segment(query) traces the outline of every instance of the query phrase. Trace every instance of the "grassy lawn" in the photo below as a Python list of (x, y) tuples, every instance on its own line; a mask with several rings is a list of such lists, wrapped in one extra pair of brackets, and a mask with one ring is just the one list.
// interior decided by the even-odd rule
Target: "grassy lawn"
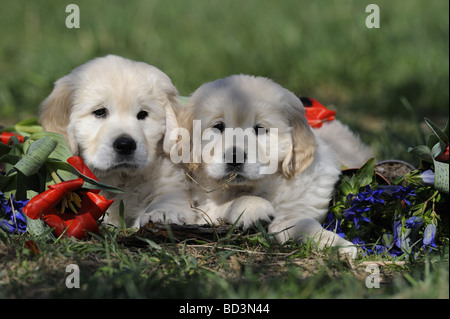
[[(337, 250), (317, 251), (312, 243), (300, 245), (291, 243), (282, 246), (273, 244), (261, 233), (226, 236), (215, 242), (156, 243), (146, 238), (130, 241), (130, 231), (126, 232), (108, 229), (103, 231), (102, 235), (88, 241), (80, 242), (68, 239), (64, 239), (55, 244), (42, 239), (34, 239), (40, 252), (36, 254), (23, 246), (28, 236), (21, 238), (3, 235), (0, 244), (0, 287), (0, 297), (5, 298), (208, 298), (448, 298), (448, 247), (416, 261), (401, 260), (395, 261), (387, 257), (360, 257), (354, 261), (339, 257)], [(69, 264), (76, 264), (80, 270), (80, 288), (67, 289), (66, 278), (71, 274), (65, 270)], [(368, 288), (366, 282), (370, 272), (367, 267), (376, 264), (380, 272), (380, 287)]]
[[(67, 3), (60, 1), (0, 1), (0, 126), (6, 126), (37, 115), (38, 105), (51, 91), (53, 82), (87, 60), (112, 53), (153, 64), (168, 74), (182, 95), (188, 95), (204, 82), (236, 73), (245, 73), (269, 77), (296, 93), (316, 98), (325, 105), (338, 111), (338, 117), (361, 135), (362, 139), (373, 148), (378, 160), (393, 158), (405, 160), (417, 165), (418, 161), (407, 151), (408, 147), (422, 144), (428, 132), (422, 122), (424, 115), (442, 127), (448, 119), (449, 93), (449, 5), (448, 1), (392, 0), (367, 1), (347, 0), (307, 1), (235, 0), (105, 1), (76, 1), (80, 8), (80, 29), (68, 29), (65, 25)], [(417, 261), (403, 260), (395, 262), (389, 257), (358, 257), (354, 262), (339, 258), (335, 250), (318, 252), (312, 243), (277, 245), (270, 242), (264, 232), (226, 236), (214, 242), (191, 241), (173, 242), (156, 242), (147, 238), (128, 241), (134, 230), (103, 229), (101, 234), (88, 241), (61, 239), (55, 243), (42, 238), (33, 238), (41, 253), (35, 254), (24, 246), (30, 236), (12, 236), (0, 231), (0, 298), (131, 298), (449, 298), (448, 247), (441, 247)], [(381, 29), (367, 29), (365, 6), (374, 2), (380, 7)], [(379, 266), (381, 281), (380, 288), (366, 288), (367, 265), (384, 260)], [(68, 264), (78, 264), (81, 278), (79, 289), (68, 289), (65, 284)]]

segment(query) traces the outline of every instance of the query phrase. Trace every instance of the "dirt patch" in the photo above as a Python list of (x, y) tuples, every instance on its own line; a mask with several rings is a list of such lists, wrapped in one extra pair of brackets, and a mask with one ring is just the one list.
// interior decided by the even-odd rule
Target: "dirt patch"
[(376, 172), (383, 176), (390, 183), (394, 183), (395, 179), (410, 172), (416, 168), (414, 166), (406, 162), (398, 160), (388, 160), (377, 163), (374, 168)]

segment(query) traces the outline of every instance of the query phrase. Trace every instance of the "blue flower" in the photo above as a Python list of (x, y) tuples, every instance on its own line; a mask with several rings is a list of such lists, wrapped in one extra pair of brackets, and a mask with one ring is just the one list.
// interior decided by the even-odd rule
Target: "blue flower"
[(394, 242), (396, 247), (409, 254), (411, 249), (411, 243), (414, 243), (416, 241), (418, 233), (420, 227), (423, 223), (423, 218), (413, 216), (408, 219), (402, 224), (401, 220), (394, 221)]
[(352, 206), (352, 207), (348, 209), (343, 212), (343, 216), (348, 220), (352, 220), (357, 230), (360, 226), (359, 223), (360, 221), (364, 221), (370, 223), (370, 219), (368, 217), (361, 215), (365, 212), (370, 210), (370, 207), (362, 207)]
[(341, 228), (340, 228), (342, 221), (343, 220), (337, 220), (334, 218), (334, 214), (330, 212), (327, 217), (327, 218), (323, 224), (322, 225), (323, 228), (334, 232), (342, 238), (346, 237), (345, 236), (345, 235)]
[(379, 244), (375, 245), (372, 247), (371, 248), (367, 247), (365, 242), (361, 237), (357, 236), (356, 236), (350, 241), (354, 244), (357, 245), (368, 254), (378, 254), (376, 255), (383, 253), (387, 251), (387, 248), (384, 246)]
[(347, 196), (347, 200), (351, 206), (350, 208), (346, 209), (343, 213), (344, 218), (348, 220), (352, 220), (357, 230), (360, 227), (359, 222), (362, 221), (369, 223), (372, 221), (368, 217), (363, 215), (366, 212), (370, 211), (373, 206), (377, 204), (384, 204), (385, 202), (381, 196), (384, 191), (383, 189), (378, 189), (372, 190), (369, 184), (364, 188), (367, 190), (356, 194), (350, 194)]
[(11, 194), (11, 199), (5, 198), (3, 193), (0, 191), (0, 228), (11, 233), (22, 233), (26, 232), (26, 218), (22, 210), (28, 201), (29, 200), (21, 201), (15, 201)]
[[(415, 205), (416, 197), (421, 194), (420, 189), (416, 190), (413, 185), (405, 186), (398, 185), (376, 186), (366, 185), (359, 193), (347, 195), (345, 202), (336, 207), (341, 210), (337, 215), (329, 214), (328, 223), (329, 228), (339, 230), (340, 236), (358, 245), (368, 254), (376, 254), (387, 253), (395, 257), (403, 255), (411, 255), (421, 247), (417, 244), (423, 241), (423, 247), (430, 249), (435, 248), (436, 226), (428, 226), (422, 237), (422, 232), (427, 225), (422, 217), (416, 216), (411, 216), (411, 212), (405, 207)], [(421, 177), (426, 180), (430, 172)], [(389, 231), (389, 227), (393, 227), (393, 231)]]
[(423, 222), (423, 219), (420, 217), (414, 216), (412, 217), (411, 217), (405, 221), (405, 226), (409, 229), (416, 229), (416, 228), (421, 226)]
[(426, 247), (434, 247), (432, 248), (436, 247), (436, 245), (435, 241), (436, 233), (437, 228), (435, 224), (431, 223), (427, 225), (424, 232), (423, 245)]
[(372, 189), (370, 185), (366, 185), (366, 190), (365, 192), (361, 192), (355, 195), (354, 194), (350, 194), (347, 196), (347, 200), (353, 204), (384, 204), (384, 199), (380, 197), (384, 191), (385, 190), (381, 188), (373, 190)]
[(433, 185), (434, 183), (434, 179), (435, 175), (433, 171), (430, 169), (428, 169), (420, 174), (420, 178), (421, 177), (424, 184)]
[(393, 230), (394, 236), (393, 240), (396, 247), (397, 246), (399, 249), (401, 246), (401, 234), (402, 224), (401, 220), (395, 220), (393, 226)]
[(386, 194), (387, 194), (392, 197), (395, 198), (399, 199), (403, 201), (409, 206), (411, 205), (410, 201), (408, 197), (417, 195), (412, 185), (406, 187), (398, 185), (390, 185), (388, 186), (382, 186), (385, 190)]

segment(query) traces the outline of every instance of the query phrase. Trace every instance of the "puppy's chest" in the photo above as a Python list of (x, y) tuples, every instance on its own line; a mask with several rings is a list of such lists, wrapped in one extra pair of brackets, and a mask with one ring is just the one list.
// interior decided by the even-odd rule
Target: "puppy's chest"
[(125, 193), (108, 193), (104, 194), (100, 193), (109, 199), (115, 200), (113, 206), (118, 206), (122, 201), (127, 212), (130, 211), (141, 211), (145, 209), (153, 200), (155, 198), (155, 194), (151, 192), (145, 192), (141, 189), (122, 189)]
[(212, 192), (208, 193), (201, 189), (197, 188), (191, 194), (191, 200), (195, 206), (201, 205), (203, 203), (208, 202), (212, 202), (217, 205), (221, 205), (233, 202), (235, 200), (240, 197), (245, 196), (251, 196), (260, 197), (270, 201), (274, 198), (274, 194), (267, 190), (263, 189), (257, 189), (253, 187), (244, 187), (240, 188), (218, 189)]
[(142, 206), (144, 207), (150, 203), (157, 195), (154, 188), (152, 186), (152, 181), (147, 181), (143, 182), (143, 179), (136, 177), (131, 177), (129, 180), (113, 181), (109, 184), (115, 186), (123, 191), (123, 193), (115, 193), (105, 192), (105, 197), (112, 199), (118, 203), (122, 200), (127, 207), (127, 203), (133, 203), (134, 206)]

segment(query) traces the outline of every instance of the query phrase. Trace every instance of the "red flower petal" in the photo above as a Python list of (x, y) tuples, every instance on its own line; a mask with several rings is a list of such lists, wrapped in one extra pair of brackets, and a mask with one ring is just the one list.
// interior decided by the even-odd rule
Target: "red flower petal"
[(91, 215), (94, 220), (98, 220), (106, 211), (110, 207), (114, 200), (108, 200), (103, 196), (89, 191), (82, 193), (82, 202), (81, 207), (79, 211), (79, 215), (85, 214), (87, 213)]
[(79, 193), (82, 197), (81, 207), (78, 212), (78, 214), (69, 213), (59, 214), (55, 208), (48, 210), (43, 219), (49, 226), (54, 228), (54, 235), (59, 236), (65, 232), (65, 236), (70, 237), (74, 237), (78, 239), (82, 239), (89, 236), (89, 232), (98, 233), (98, 226), (97, 221), (105, 212), (115, 200), (108, 200), (103, 196), (88, 191), (84, 191)]
[(63, 182), (54, 185), (50, 185), (49, 190), (37, 195), (30, 200), (23, 209), (23, 211), (28, 217), (32, 219), (36, 219), (48, 213), (51, 213), (56, 205), (58, 205), (64, 197), (70, 192), (74, 191), (82, 187), (83, 181), (82, 177), (77, 179)]
[[(66, 225), (66, 221), (76, 221), (72, 218), (73, 219), (69, 219), (63, 220), (63, 216), (67, 218), (69, 214), (66, 214), (60, 215), (55, 212), (53, 213), (47, 214), (43, 216), (43, 219), (46, 224), (52, 228), (55, 228), (53, 232), (56, 236), (60, 236), (63, 233), (67, 226)], [(68, 226), (71, 223), (67, 223)], [(72, 216), (75, 217), (75, 215)]]
[(20, 135), (14, 133), (6, 132), (2, 132), (0, 135), (0, 142), (4, 144), (8, 144), (9, 139), (13, 136), (16, 136), (21, 144), (22, 143), (24, 142), (24, 137)]
[(323, 122), (331, 121), (335, 119), (336, 112), (328, 109), (316, 100), (311, 98), (309, 98), (311, 105), (305, 108), (305, 114), (310, 126), (314, 128), (318, 128), (322, 126)]
[(67, 162), (77, 169), (80, 173), (84, 175), (97, 181), (99, 181), (89, 168), (87, 166), (84, 162), (80, 156), (74, 156), (67, 159)]
[(53, 214), (48, 214), (43, 217), (44, 221), (51, 227), (54, 228), (53, 233), (58, 237), (65, 232), (65, 236), (69, 238), (74, 237), (78, 239), (82, 239), (88, 237), (90, 232), (94, 233), (98, 233), (98, 225), (96, 221), (90, 214), (86, 214), (76, 215), (71, 213), (67, 213), (60, 215), (56, 213), (51, 213)]
[(75, 220), (68, 226), (67, 235), (69, 237), (74, 237), (78, 239), (81, 239), (89, 236), (89, 232), (94, 233), (98, 233), (99, 229), (96, 220), (89, 214), (82, 214), (76, 216)]
[(36, 255), (40, 254), (40, 252), (38, 248), (36, 243), (32, 240), (27, 240), (24, 245), (24, 247), (30, 250)]

